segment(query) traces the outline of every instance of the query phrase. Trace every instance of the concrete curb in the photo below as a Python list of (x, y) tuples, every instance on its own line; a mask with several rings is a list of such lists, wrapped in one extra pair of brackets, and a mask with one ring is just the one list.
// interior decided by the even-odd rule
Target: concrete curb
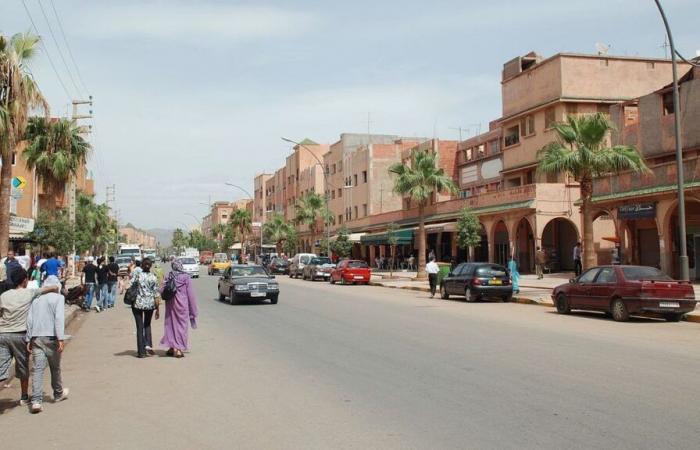
[[(529, 305), (533, 305), (553, 308), (554, 306), (553, 302), (547, 301), (540, 302), (526, 297), (518, 297), (514, 296), (511, 301), (514, 303)], [(424, 292), (430, 292), (429, 287), (407, 286), (390, 286), (385, 285), (380, 282), (370, 282), (370, 286), (375, 286), (396, 289), (400, 289)], [(684, 319), (685, 321), (695, 323), (700, 323), (700, 315), (694, 314), (687, 314)]]

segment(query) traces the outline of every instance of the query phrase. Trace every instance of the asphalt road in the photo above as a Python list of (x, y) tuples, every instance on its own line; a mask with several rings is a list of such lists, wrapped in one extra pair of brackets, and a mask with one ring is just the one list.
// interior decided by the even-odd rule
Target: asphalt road
[[(216, 277), (204, 277), (195, 281), (201, 312), (199, 328), (191, 333), (192, 351), (182, 360), (158, 356), (142, 360), (134, 357), (133, 317), (125, 307), (84, 317), (64, 355), (64, 383), (71, 388), (71, 398), (62, 404), (46, 404), (44, 413), (32, 417), (26, 409), (14, 406), (16, 388), (0, 390), (0, 448), (144, 448), (369, 449), (377, 448), (544, 449), (700, 449), (700, 383), (700, 325), (639, 319), (621, 325), (597, 315), (558, 316), (547, 308), (517, 304), (485, 303), (470, 304), (428, 298), (422, 293), (375, 287), (337, 286), (278, 277), (282, 290), (279, 305), (251, 304), (234, 306), (216, 301)], [(154, 339), (162, 335), (162, 322), (155, 322)]]

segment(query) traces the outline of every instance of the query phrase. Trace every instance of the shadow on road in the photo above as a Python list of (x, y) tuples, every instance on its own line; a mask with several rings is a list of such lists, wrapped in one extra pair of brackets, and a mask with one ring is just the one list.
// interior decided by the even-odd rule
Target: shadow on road
[[(569, 314), (569, 316), (578, 318), (595, 320), (600, 321), (607, 321), (614, 322), (612, 318), (605, 313), (588, 311), (576, 311)], [(630, 316), (629, 321), (624, 322), (630, 324), (663, 324), (667, 323), (663, 318), (659, 318), (640, 316)], [(546, 311), (547, 314), (560, 315), (555, 311), (551, 311)]]

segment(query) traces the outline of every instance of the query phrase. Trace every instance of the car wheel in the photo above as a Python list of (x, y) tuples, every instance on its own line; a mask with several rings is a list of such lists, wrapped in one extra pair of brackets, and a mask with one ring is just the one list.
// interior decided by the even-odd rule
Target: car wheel
[(221, 302), (225, 301), (226, 297), (226, 296), (219, 291), (219, 301)]
[(272, 296), (271, 295), (270, 300), (271, 304), (277, 304), (278, 302), (278, 295)]
[(239, 302), (238, 298), (237, 298), (233, 289), (231, 289), (230, 294), (230, 304), (233, 305), (237, 305)]
[(572, 311), (571, 310), (570, 306), (566, 297), (564, 294), (560, 294), (557, 296), (556, 303), (556, 308), (558, 313), (561, 314), (568, 314)]
[(466, 301), (471, 303), (476, 301), (476, 299), (472, 292), (471, 288), (467, 286), (465, 289), (465, 299)]
[(503, 302), (506, 303), (510, 302), (512, 299), (512, 294), (511, 294), (504, 296), (502, 299)]
[(449, 299), (449, 294), (446, 289), (446, 287), (443, 283), (440, 287), (441, 298), (446, 300)]
[(682, 319), (683, 315), (683, 313), (665, 313), (664, 316), (665, 320), (669, 322), (678, 322)]
[(629, 313), (625, 304), (623, 300), (619, 298), (613, 300), (611, 307), (611, 313), (614, 321), (623, 322), (629, 320)]

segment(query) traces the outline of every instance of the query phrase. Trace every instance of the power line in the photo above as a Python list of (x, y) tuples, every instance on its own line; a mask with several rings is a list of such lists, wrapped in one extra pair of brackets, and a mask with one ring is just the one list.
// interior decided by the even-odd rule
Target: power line
[(68, 99), (71, 99), (71, 95), (65, 84), (60, 76), (58, 71), (46, 47), (40, 37), (40, 33), (34, 21), (25, 1), (26, 0), (21, 0), (25, 10), (28, 16), (32, 26), (35, 32), (39, 38), (39, 43), (44, 49), (46, 53), (47, 58), (56, 76), (66, 95)]
[(65, 34), (61, 19), (55, 7), (54, 0), (50, 0), (51, 5), (55, 16), (64, 42), (70, 58), (75, 68), (76, 74), (81, 85), (88, 94), (90, 91), (87, 87), (84, 81), (79, 68), (73, 55), (72, 51)]
[(81, 89), (78, 86), (74, 78), (61, 49), (59, 45), (50, 22), (44, 8), (41, 0), (37, 0), (41, 13), (44, 18), (48, 28), (49, 32), (58, 52), (60, 58), (64, 65), (66, 69), (71, 82), (76, 91), (80, 95), (82, 95)]

